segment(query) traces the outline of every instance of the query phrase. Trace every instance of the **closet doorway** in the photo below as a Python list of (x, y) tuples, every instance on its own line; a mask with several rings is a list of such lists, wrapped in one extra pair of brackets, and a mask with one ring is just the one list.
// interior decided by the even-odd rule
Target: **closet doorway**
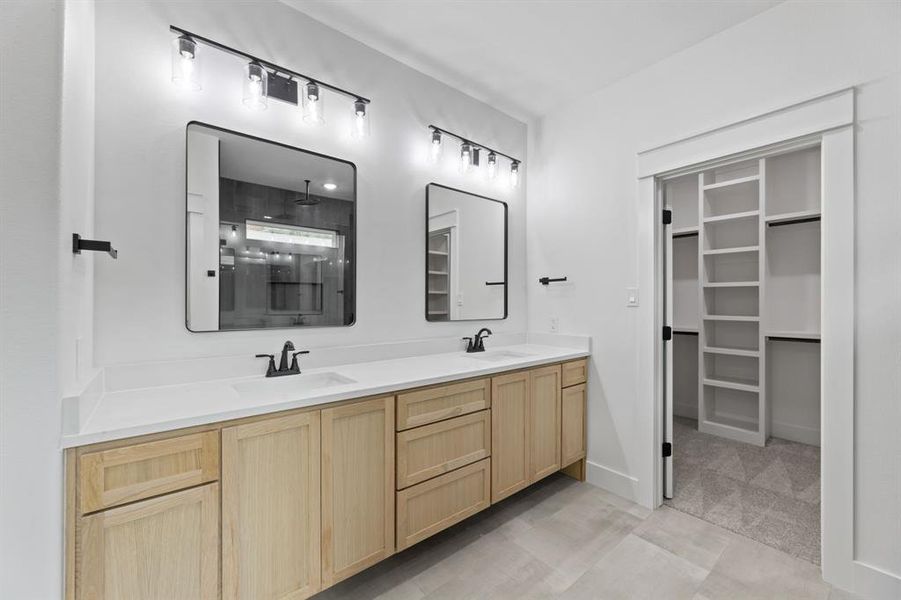
[(670, 324), (665, 347), (664, 462), (664, 501), (667, 505), (820, 565), (820, 446), (821, 398), (820, 388), (821, 248), (821, 148), (818, 140), (736, 160), (716, 162), (658, 180), (658, 194), (665, 209), (663, 234), (664, 270), (664, 322)]

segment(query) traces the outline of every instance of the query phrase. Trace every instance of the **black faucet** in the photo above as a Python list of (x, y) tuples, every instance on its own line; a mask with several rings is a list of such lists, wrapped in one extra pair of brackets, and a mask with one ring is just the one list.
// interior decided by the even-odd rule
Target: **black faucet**
[[(291, 341), (286, 341), (283, 348), (278, 369), (275, 366), (275, 356), (270, 354), (260, 354), (254, 355), (258, 358), (268, 358), (269, 362), (266, 377), (276, 377), (288, 375), (296, 375), (301, 373), (298, 363), (297, 355), (309, 354), (309, 351), (295, 351), (295, 347)], [(291, 353), (292, 357), (290, 368), (288, 365), (288, 354)]]
[(485, 352), (484, 342), (484, 338), (492, 335), (491, 329), (483, 328), (478, 331), (474, 337), (465, 337), (462, 339), (468, 341), (466, 351), (468, 353), (481, 352)]

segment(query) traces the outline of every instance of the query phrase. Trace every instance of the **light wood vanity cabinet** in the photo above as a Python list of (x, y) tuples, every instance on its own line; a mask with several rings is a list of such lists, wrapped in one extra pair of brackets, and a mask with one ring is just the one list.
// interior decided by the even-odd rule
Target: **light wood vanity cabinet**
[(583, 383), (562, 389), (561, 432), (561, 444), (562, 464), (566, 466), (586, 457), (586, 425), (585, 414), (587, 399), (587, 385)]
[(262, 600), (306, 598), (478, 512), (558, 470), (584, 480), (587, 360), (579, 360), (338, 404), (322, 409), (303, 409), (67, 450), (67, 600), (127, 598)]
[(530, 460), (529, 483), (533, 483), (561, 469), (561, 432), (560, 428), (561, 418), (561, 366), (555, 366), (530, 370), (530, 385), (529, 436)]
[(326, 587), (357, 573), (393, 554), (395, 533), (395, 456), (394, 452), (395, 402), (394, 395), (322, 410), (321, 426), (322, 466), (322, 540), (322, 586)]
[(219, 597), (219, 484), (210, 484), (142, 501), (82, 517), (80, 562), (77, 577), (77, 597), (84, 600), (155, 599), (213, 600)]
[(223, 599), (262, 600), (307, 597), (320, 590), (320, 412), (312, 411), (229, 427), (222, 429), (222, 555)]
[(527, 370), (506, 375), (497, 376), (492, 379), (492, 451), (493, 463), (491, 473), (492, 490), (491, 495), (492, 504), (523, 489), (529, 485), (531, 476), (529, 431), (530, 427), (530, 393), (531, 389), (530, 374)]

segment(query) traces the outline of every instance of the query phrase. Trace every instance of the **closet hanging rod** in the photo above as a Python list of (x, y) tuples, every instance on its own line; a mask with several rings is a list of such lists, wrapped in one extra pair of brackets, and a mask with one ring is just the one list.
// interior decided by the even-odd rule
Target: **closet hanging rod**
[(686, 233), (681, 233), (673, 234), (673, 239), (683, 238), (690, 237), (695, 237), (699, 236), (699, 232), (684, 232)]

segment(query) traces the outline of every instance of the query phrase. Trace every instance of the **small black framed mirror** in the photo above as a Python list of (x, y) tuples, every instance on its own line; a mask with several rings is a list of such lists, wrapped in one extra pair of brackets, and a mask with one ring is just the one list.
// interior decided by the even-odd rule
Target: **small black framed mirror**
[(354, 324), (356, 289), (356, 168), (354, 163), (198, 122), (190, 122), (186, 132), (186, 327), (193, 332), (274, 328), (348, 326)]
[(506, 319), (508, 313), (508, 284), (507, 225), (508, 207), (505, 202), (431, 182), (426, 188), (425, 259), (425, 316), (429, 322)]

